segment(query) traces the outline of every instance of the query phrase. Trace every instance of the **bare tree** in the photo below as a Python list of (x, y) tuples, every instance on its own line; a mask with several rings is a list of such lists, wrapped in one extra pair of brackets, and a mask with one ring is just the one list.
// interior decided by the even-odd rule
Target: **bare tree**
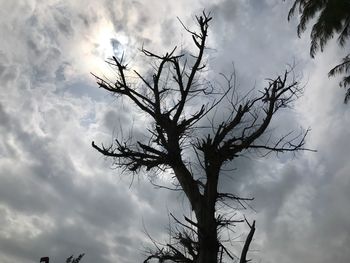
[[(308, 131), (303, 132), (294, 138), (289, 134), (275, 140), (268, 136), (264, 136), (275, 114), (280, 110), (289, 106), (301, 94), (301, 89), (295, 79), (289, 80), (291, 71), (287, 71), (281, 76), (268, 80), (267, 86), (254, 97), (250, 94), (239, 98), (235, 85), (235, 75), (223, 76), (227, 85), (224, 90), (202, 81), (203, 71), (206, 67), (204, 56), (209, 24), (212, 19), (209, 13), (204, 12), (196, 18), (198, 30), (194, 31), (182, 24), (184, 28), (192, 38), (197, 54), (176, 54), (176, 48), (162, 56), (142, 48), (143, 54), (155, 63), (153, 78), (141, 75), (138, 71), (133, 71), (143, 85), (131, 85), (128, 81), (129, 69), (123, 58), (114, 58), (109, 62), (116, 70), (118, 78), (113, 82), (95, 75), (99, 87), (128, 100), (151, 119), (151, 124), (148, 128), (148, 140), (138, 141), (116, 139), (114, 144), (107, 147), (103, 145), (99, 146), (92, 141), (92, 146), (105, 156), (113, 158), (116, 165), (135, 173), (143, 169), (154, 172), (168, 170), (172, 171), (176, 185), (186, 195), (195, 216), (193, 220), (185, 216), (183, 221), (172, 216), (177, 225), (173, 229), (171, 242), (162, 247), (155, 242), (156, 249), (152, 250), (144, 262), (155, 260), (160, 261), (208, 263), (223, 262), (224, 257), (234, 259), (234, 255), (225, 246), (220, 234), (222, 230), (246, 220), (236, 220), (225, 210), (220, 210), (217, 206), (227, 204), (232, 200), (244, 206), (251, 198), (244, 198), (231, 193), (220, 192), (218, 186), (223, 167), (238, 157), (251, 151), (262, 151), (264, 155), (273, 152), (280, 153), (304, 150), (305, 137)], [(246, 221), (251, 229), (242, 251), (240, 262), (247, 262), (247, 253), (255, 231), (255, 221), (251, 224)], [(192, 169), (192, 162), (187, 160), (186, 155), (191, 148), (199, 165), (200, 176)], [(222, 104), (229, 105), (229, 109), (224, 120), (217, 121), (214, 112), (220, 110)], [(202, 126), (206, 117), (211, 121), (210, 130)]]

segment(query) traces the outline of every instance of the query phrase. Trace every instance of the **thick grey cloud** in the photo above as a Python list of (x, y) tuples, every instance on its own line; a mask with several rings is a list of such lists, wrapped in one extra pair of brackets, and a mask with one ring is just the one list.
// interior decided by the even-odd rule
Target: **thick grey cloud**
[[(349, 132), (347, 128), (350, 122), (348, 106), (341, 103), (344, 92), (337, 88), (337, 79), (327, 79), (327, 72), (339, 51), (332, 43), (312, 61), (308, 54), (309, 37), (297, 38), (295, 24), (286, 20), (289, 4), (278, 0), (254, 1), (174, 1), (35, 1), (0, 1), (0, 32), (4, 40), (0, 44), (0, 168), (0, 261), (5, 263), (20, 262), (37, 262), (41, 256), (49, 255), (53, 262), (60, 262), (71, 254), (86, 253), (84, 262), (141, 262), (143, 246), (150, 245), (143, 227), (156, 239), (167, 239), (168, 210), (178, 215), (189, 212), (185, 197), (181, 194), (155, 189), (143, 174), (134, 178), (129, 174), (122, 174), (90, 147), (91, 141), (110, 143), (115, 136), (128, 137), (132, 127), (134, 138), (141, 138), (144, 127), (143, 116), (134, 111), (128, 101), (121, 101), (97, 89), (90, 72), (112, 76), (112, 72), (104, 63), (105, 58), (125, 52), (130, 64), (142, 72), (149, 70), (133, 60), (139, 58), (137, 49), (143, 45), (151, 50), (164, 52), (176, 45), (183, 50), (191, 50), (191, 43), (176, 19), (177, 15), (187, 25), (193, 25), (194, 14), (204, 8), (211, 11), (214, 17), (209, 37), (208, 63), (210, 70), (206, 78), (217, 78), (221, 72), (230, 73), (234, 62), (240, 88), (243, 93), (253, 87), (263, 88), (264, 78), (276, 76), (284, 71), (286, 64), (296, 62), (296, 73), (306, 85), (305, 94), (296, 104), (295, 110), (278, 114), (271, 132), (277, 134), (286, 130), (313, 127), (307, 144), (319, 152), (264, 158), (254, 155), (237, 160), (232, 166), (237, 169), (231, 173), (227, 172), (221, 185), (222, 189), (257, 198), (252, 205), (257, 212), (247, 211), (251, 219), (257, 218), (258, 229), (254, 246), (259, 252), (253, 252), (254, 259), (266, 262), (348, 262), (350, 256), (346, 246), (349, 240), (349, 204), (350, 168), (348, 164)], [(163, 177), (157, 183), (167, 182)]]

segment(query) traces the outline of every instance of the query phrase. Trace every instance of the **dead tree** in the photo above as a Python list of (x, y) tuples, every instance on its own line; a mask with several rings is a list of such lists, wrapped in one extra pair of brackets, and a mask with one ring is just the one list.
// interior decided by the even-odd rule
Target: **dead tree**
[[(266, 154), (272, 152), (280, 153), (304, 150), (306, 131), (295, 137), (290, 134), (273, 139), (269, 136), (264, 136), (275, 114), (283, 108), (288, 108), (302, 91), (296, 80), (290, 78), (290, 71), (286, 71), (283, 75), (268, 80), (267, 86), (255, 96), (249, 95), (239, 98), (235, 89), (233, 76), (224, 76), (227, 86), (224, 91), (200, 80), (206, 67), (204, 56), (209, 24), (212, 18), (208, 13), (204, 12), (196, 18), (198, 30), (191, 30), (182, 24), (184, 28), (192, 38), (197, 54), (176, 54), (176, 48), (162, 56), (142, 48), (143, 54), (155, 63), (154, 73), (151, 78), (136, 71), (132, 71), (139, 79), (140, 85), (131, 85), (128, 80), (130, 71), (123, 58), (113, 57), (109, 63), (116, 69), (118, 78), (113, 82), (95, 75), (99, 87), (128, 100), (151, 119), (151, 124), (148, 128), (148, 140), (138, 141), (116, 139), (114, 143), (108, 147), (92, 142), (92, 146), (103, 155), (113, 158), (116, 165), (135, 173), (143, 169), (147, 171), (171, 170), (181, 191), (186, 195), (196, 220), (185, 217), (183, 222), (174, 217), (177, 226), (172, 235), (173, 242), (161, 247), (157, 245), (144, 262), (153, 260), (179, 262), (210, 263), (222, 262), (225, 256), (234, 259), (234, 257), (224, 245), (219, 235), (221, 230), (241, 221), (228, 217), (226, 213), (218, 211), (218, 204), (233, 200), (243, 204), (248, 200), (231, 193), (219, 192), (218, 185), (223, 166), (249, 151), (262, 151)], [(191, 148), (201, 168), (201, 176), (195, 175), (190, 162), (185, 159), (186, 151)], [(247, 262), (246, 255), (255, 230), (255, 223), (248, 224), (251, 229), (243, 249), (240, 262)], [(223, 104), (230, 107), (226, 118), (222, 121), (216, 121), (214, 112)], [(204, 130), (203, 123), (206, 118), (211, 118), (212, 124), (209, 130)]]

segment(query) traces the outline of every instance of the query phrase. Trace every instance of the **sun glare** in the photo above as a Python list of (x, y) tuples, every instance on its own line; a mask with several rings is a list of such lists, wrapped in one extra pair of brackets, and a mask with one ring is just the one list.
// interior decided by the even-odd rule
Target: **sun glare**
[(99, 24), (92, 32), (89, 38), (89, 45), (88, 50), (89, 56), (89, 63), (90, 71), (96, 72), (100, 72), (104, 74), (109, 74), (106, 72), (107, 68), (106, 61), (114, 56), (120, 58), (126, 50), (128, 45), (128, 39), (125, 33), (119, 32), (115, 32), (113, 25), (111, 22), (104, 21)]

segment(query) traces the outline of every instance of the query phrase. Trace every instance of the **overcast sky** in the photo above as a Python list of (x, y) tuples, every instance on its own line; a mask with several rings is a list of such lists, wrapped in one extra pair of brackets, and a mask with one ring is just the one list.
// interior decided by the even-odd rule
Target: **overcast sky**
[(296, 20), (287, 23), (287, 13), (291, 3), (278, 0), (200, 0), (186, 1), (76, 0), (70, 1), (0, 0), (0, 188), (0, 263), (39, 262), (40, 256), (49, 256), (54, 263), (62, 262), (72, 254), (86, 253), (83, 263), (142, 262), (144, 246), (149, 242), (145, 230), (155, 238), (166, 240), (167, 212), (187, 213), (184, 195), (155, 189), (144, 176), (132, 178), (111, 167), (111, 163), (91, 148), (91, 141), (108, 144), (121, 130), (126, 133), (132, 127), (135, 133), (144, 128), (130, 106), (98, 88), (90, 72), (108, 75), (112, 73), (103, 60), (124, 51), (132, 66), (139, 67), (137, 51), (143, 44), (151, 50), (167, 51), (176, 45), (185, 47), (191, 41), (179, 24), (177, 16), (188, 26), (194, 26), (194, 16), (204, 8), (212, 12), (214, 17), (209, 34), (208, 65), (216, 78), (222, 72), (229, 72), (234, 62), (240, 89), (264, 88), (267, 79), (284, 72), (287, 64), (296, 64), (296, 72), (305, 88), (304, 96), (297, 102), (293, 110), (281, 112), (274, 123), (276, 129), (287, 126), (298, 131), (301, 127), (313, 129), (307, 139), (307, 146), (318, 151), (288, 156), (261, 158), (255, 156), (238, 160), (234, 165), (237, 169), (230, 186), (256, 198), (253, 204), (255, 211), (248, 212), (251, 220), (257, 219), (257, 229), (251, 255), (256, 262), (275, 263), (307, 262), (311, 263), (350, 262), (350, 163), (348, 158), (350, 149), (350, 106), (342, 104), (344, 91), (337, 86), (338, 79), (327, 79), (327, 72), (344, 54), (334, 42), (330, 42), (324, 52), (311, 59), (308, 52), (309, 42), (308, 31), (299, 39), (296, 34)]

